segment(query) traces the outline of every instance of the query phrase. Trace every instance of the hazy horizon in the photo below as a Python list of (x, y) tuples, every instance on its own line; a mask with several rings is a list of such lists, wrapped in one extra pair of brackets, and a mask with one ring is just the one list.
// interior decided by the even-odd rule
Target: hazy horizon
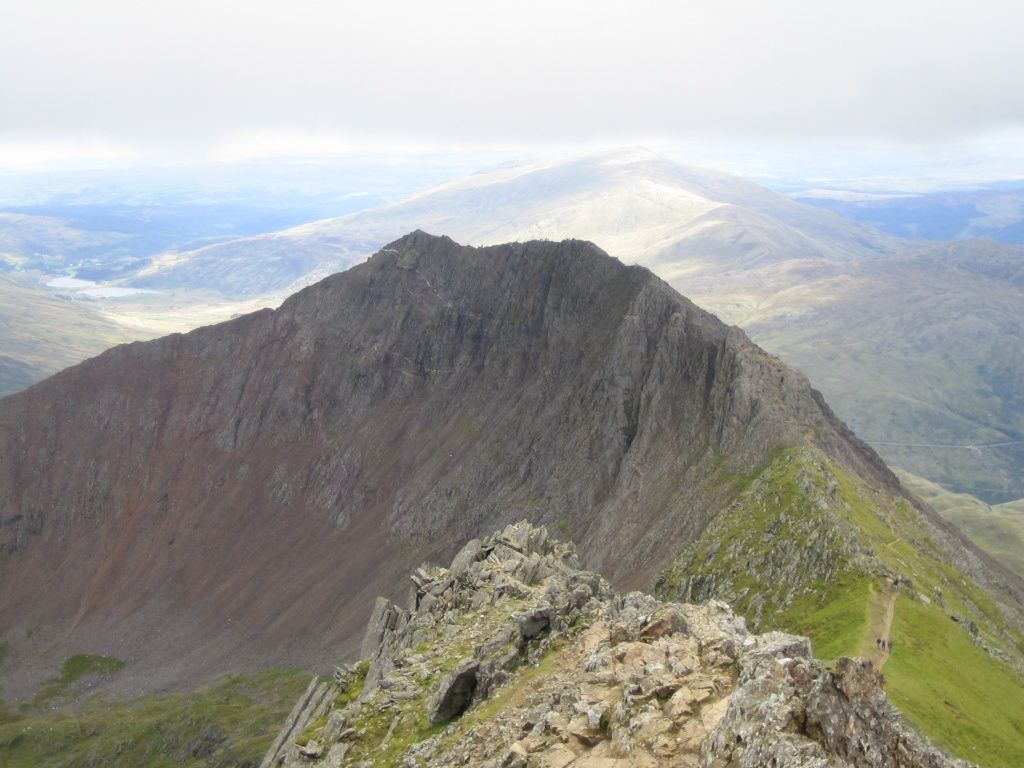
[(1024, 24), (1024, 5), (993, 0), (976, 3), (866, 2), (846, 10), (800, 0), (771, 4), (736, 1), (698, 8), (648, 3), (525, 3), (506, 9), (457, 2), (350, 4), (215, 1), (137, 4), (106, 0), (86, 5), (58, 0), (6, 8), (0, 51), (0, 171), (25, 173), (57, 169), (204, 168), (295, 158), (417, 164), (449, 161), (455, 171), (470, 163), (570, 155), (637, 143), (679, 161), (765, 179), (842, 180), (919, 180), (933, 187), (1024, 177), (1024, 49), (1015, 38)]

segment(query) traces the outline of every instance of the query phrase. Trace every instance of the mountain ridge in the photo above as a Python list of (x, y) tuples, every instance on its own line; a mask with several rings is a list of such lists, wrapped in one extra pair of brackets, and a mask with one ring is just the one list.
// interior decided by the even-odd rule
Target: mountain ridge
[[(623, 266), (592, 246), (571, 242), (469, 249), (420, 233), (398, 241), (365, 265), (306, 289), (282, 306), (182, 335), (119, 347), (0, 402), (0, 515), (6, 589), (0, 612), (5, 624), (50, 626), (54, 648), (66, 646), (63, 633), (113, 645), (110, 654), (128, 658), (165, 611), (184, 611), (194, 629), (215, 637), (216, 662), (258, 628), (259, 643), (276, 647), (268, 662), (287, 655), (312, 661), (352, 635), (366, 603), (419, 557), (437, 553), (424, 540), (442, 532), (435, 519), (473, 531), (506, 517), (542, 510), (542, 521), (574, 530), (588, 556), (620, 583), (649, 580), (677, 541), (701, 529), (729, 490), (711, 483), (714, 446), (736, 463), (753, 463), (779, 439), (804, 440), (809, 431), (852, 468), (898, 490), (888, 470), (839, 423), (805, 381), (642, 269)], [(340, 576), (303, 563), (303, 552), (321, 551), (360, 538)], [(353, 605), (325, 637), (297, 642), (300, 629), (330, 605)], [(344, 593), (356, 573), (375, 574), (354, 596)], [(106, 628), (122, 622), (134, 630), (112, 639)], [(199, 567), (199, 557), (214, 558), (216, 577)], [(487, 506), (465, 489), (486, 488)], [(279, 561), (291, 576), (267, 577)], [(223, 530), (253, 532), (225, 540)], [(189, 643), (165, 634), (167, 647)], [(281, 509), (306, 510), (282, 520)], [(533, 455), (548, 457), (542, 474)], [(480, 285), (493, 286), (481, 302)]]
[[(1023, 432), (1019, 361), (1021, 298), (1018, 271), (1020, 248), (975, 241), (944, 245), (896, 237), (778, 195), (741, 177), (673, 163), (639, 147), (576, 158), (505, 165), (435, 186), (377, 208), (200, 249), (159, 255), (134, 276), (164, 294), (147, 294), (146, 301), (106, 306), (115, 316), (127, 316), (152, 333), (197, 326), (205, 318), (226, 318), (262, 305), (277, 305), (284, 297), (333, 272), (356, 264), (403, 232), (417, 227), (445, 232), (473, 245), (545, 238), (584, 237), (626, 260), (642, 264), (727, 321), (743, 326), (760, 345), (807, 372), (844, 419), (892, 463), (993, 504), (1024, 496), (1024, 446), (994, 445), (974, 454), (957, 446), (1015, 442)], [(39, 376), (19, 369), (11, 374), (18, 382)]]
[[(926, 448), (916, 443), (973, 444), (1011, 440), (1022, 433), (1019, 356), (1000, 351), (1020, 347), (1021, 290), (1015, 278), (1021, 248), (974, 241), (945, 245), (896, 237), (779, 195), (742, 178), (673, 162), (633, 149), (496, 169), (442, 184), (380, 207), (250, 239), (232, 241), (197, 252), (167, 254), (140, 277), (149, 287), (183, 287), (195, 282), (233, 297), (263, 293), (269, 303), (313, 280), (356, 263), (399, 233), (417, 227), (445, 232), (473, 245), (543, 238), (584, 237), (629, 262), (642, 264), (730, 323), (742, 325), (757, 343), (805, 371), (854, 430), (876, 443), (889, 462), (994, 503), (1020, 497), (1024, 451), (1011, 445), (986, 449), (981, 461), (962, 451)], [(952, 320), (955, 324), (945, 336), (935, 331)]]
[(448, 567), (422, 567), (413, 574), (412, 598), (407, 608), (380, 599), (368, 624), (360, 664), (339, 667), (330, 680), (313, 679), (261, 762), (261, 768), (319, 765), (329, 768), (364, 765), (483, 766), (577, 765), (593, 768), (625, 762), (636, 767), (717, 765), (806, 767), (833, 764), (927, 768), (967, 768), (967, 762), (951, 759), (919, 736), (887, 700), (882, 677), (869, 661), (841, 658), (832, 671), (814, 659), (808, 639), (776, 632), (754, 636), (727, 605), (714, 601), (701, 605), (664, 603), (637, 592), (617, 596), (597, 574), (580, 571), (573, 547), (522, 521), (482, 540), (468, 541)]
[[(378, 595), (396, 598), (415, 563), (449, 559), (463, 540), (526, 517), (577, 541), (586, 566), (604, 570), (618, 588), (657, 584), (666, 596), (696, 586), (702, 597), (727, 596), (760, 628), (798, 629), (832, 652), (860, 653), (873, 595), (905, 581), (891, 621), (899, 645), (886, 670), (898, 701), (933, 738), (946, 732), (957, 746), (982, 737), (1003, 752), (1015, 719), (992, 709), (991, 691), (1016, 702), (1024, 652), (1021, 580), (985, 556), (926, 507), (914, 504), (879, 457), (842, 423), (806, 379), (639, 266), (626, 266), (587, 241), (533, 242), (474, 248), (416, 231), (390, 244), (367, 262), (300, 291), (281, 306), (187, 333), (116, 348), (0, 402), (0, 639), (6, 651), (2, 682), (6, 696), (50, 700), (55, 668), (106, 669), (93, 688), (116, 699), (191, 687), (220, 675), (352, 658), (370, 606)], [(961, 663), (940, 675), (948, 647), (956, 650)], [(695, 584), (695, 568), (710, 577)]]

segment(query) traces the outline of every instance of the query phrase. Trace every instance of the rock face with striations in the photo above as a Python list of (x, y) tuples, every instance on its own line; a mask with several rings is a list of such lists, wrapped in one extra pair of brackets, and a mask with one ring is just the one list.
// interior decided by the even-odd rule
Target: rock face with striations
[(626, 267), (585, 241), (537, 242), (473, 249), (417, 231), (393, 243), (363, 264), (303, 290), (280, 306), (190, 333), (118, 347), (0, 403), (0, 625), (17, 656), (26, 628), (37, 628), (34, 650), (5, 672), (8, 696), (26, 692), (73, 647), (132, 660), (137, 686), (187, 685), (219, 671), (277, 663), (318, 664), (343, 649), (352, 652), (376, 594), (393, 594), (417, 561), (451, 558), (455, 544), (525, 516), (565, 532), (579, 543), (582, 561), (622, 587), (645, 585), (729, 501), (730, 488), (713, 480), (716, 472), (753, 466), (776, 446), (810, 443), (878, 488), (898, 489), (894, 476), (836, 419), (805, 379), (681, 296), (642, 267)]
[(340, 669), (333, 681), (313, 682), (262, 763), (262, 768), (389, 766), (420, 768), (458, 765), (515, 768), (562, 766), (589, 768), (688, 766), (707, 768), (825, 768), (855, 767), (952, 768), (967, 765), (944, 755), (916, 735), (886, 698), (881, 677), (868, 662), (840, 658), (832, 672), (813, 658), (808, 639), (776, 632), (754, 636), (722, 602), (699, 605), (664, 603), (642, 593), (615, 594), (600, 576), (580, 570), (573, 547), (550, 540), (546, 531), (522, 521), (485, 540), (469, 542), (449, 568), (423, 568), (415, 573), (408, 609), (383, 600), (377, 604), (363, 644), (369, 655), (361, 664)]

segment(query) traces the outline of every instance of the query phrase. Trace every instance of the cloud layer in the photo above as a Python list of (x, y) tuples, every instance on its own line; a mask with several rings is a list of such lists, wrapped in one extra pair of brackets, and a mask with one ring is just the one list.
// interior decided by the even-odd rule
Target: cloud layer
[(731, 139), (836, 139), (862, 141), (943, 141), (1024, 124), (1024, 44), (1024, 2), (1002, 0), (832, 3), (803, 1), (581, 2), (367, 2), (135, 0), (7, 2), (0, 34), (0, 140), (84, 140), (121, 145), (205, 149), (263, 134), (323, 134), (379, 143), (419, 141), (437, 145), (611, 141), (655, 137), (721, 137)]

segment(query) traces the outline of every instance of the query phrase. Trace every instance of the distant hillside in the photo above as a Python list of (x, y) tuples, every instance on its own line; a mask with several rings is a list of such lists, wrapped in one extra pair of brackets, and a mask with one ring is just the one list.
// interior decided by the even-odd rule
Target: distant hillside
[(134, 278), (133, 284), (163, 289), (201, 285), (234, 299), (283, 291), (355, 264), (403, 232), (417, 228), (448, 233), (461, 241), (482, 245), (513, 241), (584, 237), (631, 261), (649, 267), (668, 281), (766, 265), (801, 264), (805, 268), (824, 262), (839, 262), (894, 252), (899, 241), (833, 214), (802, 205), (741, 178), (708, 169), (681, 166), (641, 149), (626, 149), (563, 162), (537, 162), (486, 171), (433, 187), (390, 204), (265, 235), (238, 239), (192, 251), (166, 253)]
[(1024, 244), (1024, 182), (985, 185), (978, 189), (940, 191), (922, 194), (894, 193), (883, 194), (824, 189), (807, 191), (794, 196), (800, 201), (839, 213), (845, 217), (884, 230), (896, 236), (934, 240), (956, 240), (970, 238), (985, 238), (1009, 244)]
[(79, 303), (68, 301), (43, 290), (26, 286), (0, 275), (0, 369), (0, 396), (20, 390), (66, 367), (97, 354), (114, 345), (137, 338), (152, 336), (143, 332), (129, 331)]
[(926, 502), (945, 519), (953, 523), (976, 544), (1024, 577), (1024, 499), (993, 506), (988, 505), (969, 494), (953, 493), (934, 483), (906, 472), (897, 470), (897, 474), (906, 488), (919, 498)]
[(79, 263), (89, 254), (99, 251), (115, 250), (125, 237), (122, 233), (90, 231), (76, 227), (56, 217), (7, 212), (0, 211), (0, 274), (16, 269), (34, 268), (61, 272), (71, 264)]
[[(812, 281), (788, 295), (768, 299), (765, 307), (741, 321), (754, 339), (805, 372), (858, 434), (873, 445), (889, 462), (949, 487), (995, 503), (1024, 497), (1024, 324), (1024, 292), (1013, 266), (1024, 263), (1024, 249), (972, 242), (912, 251), (906, 256), (882, 265), (858, 266), (828, 280)], [(799, 308), (803, 295), (814, 297)]]

